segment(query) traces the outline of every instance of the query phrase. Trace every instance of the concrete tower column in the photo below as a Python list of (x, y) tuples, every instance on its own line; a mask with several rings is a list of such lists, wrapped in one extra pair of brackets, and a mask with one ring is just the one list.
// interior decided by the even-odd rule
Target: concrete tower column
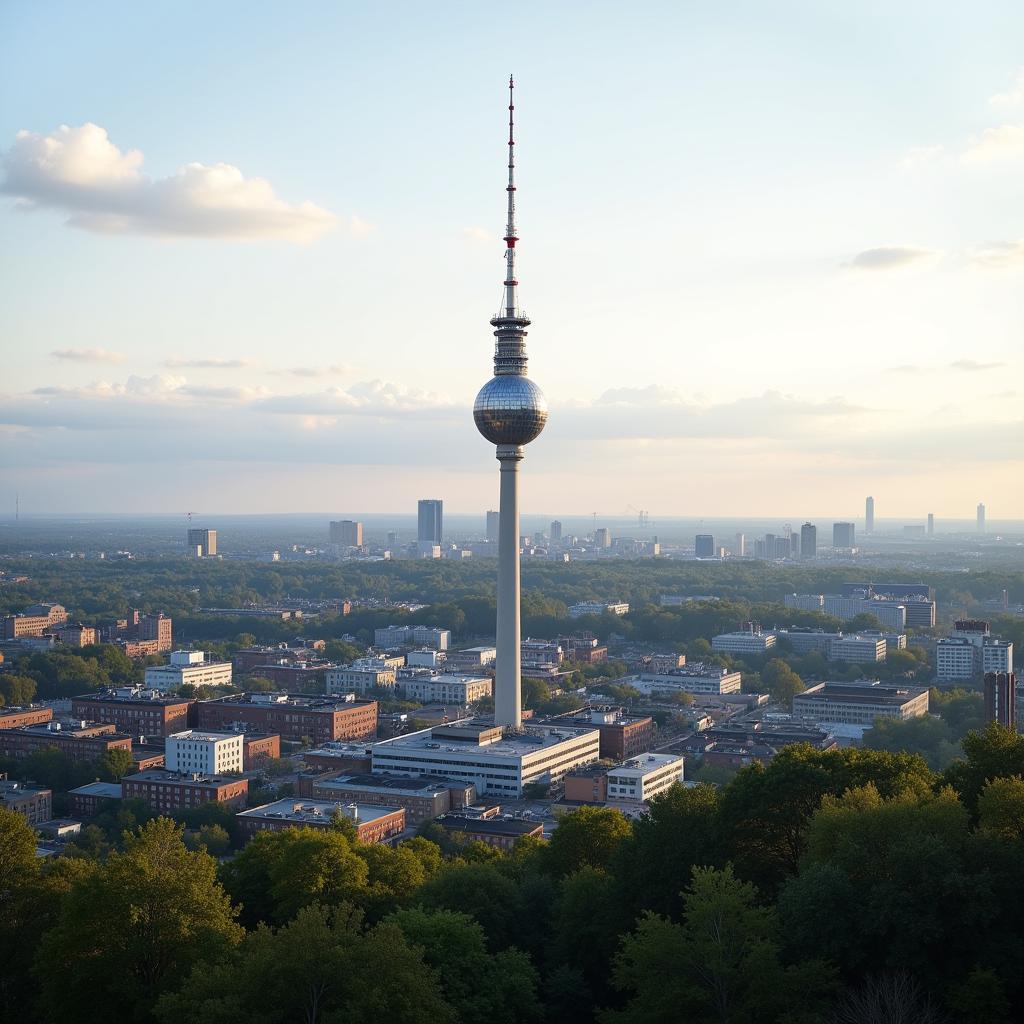
[(521, 728), (521, 628), (518, 469), (524, 454), (523, 447), (514, 445), (498, 445), (496, 451), (500, 466), (499, 531), (499, 566), (497, 592), (496, 673), (494, 692), (495, 702), (495, 724), (517, 729)]

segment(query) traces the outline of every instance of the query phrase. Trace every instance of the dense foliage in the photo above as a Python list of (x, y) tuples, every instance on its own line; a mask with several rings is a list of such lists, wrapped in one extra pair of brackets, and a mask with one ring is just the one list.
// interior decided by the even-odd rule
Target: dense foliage
[(392, 847), (360, 845), (342, 818), (326, 829), (262, 833), (220, 866), (206, 851), (227, 831), (213, 819), (182, 826), (163, 818), (128, 820), (122, 837), (66, 857), (38, 860), (31, 831), (20, 816), (0, 809), (0, 1016), (13, 1020), (205, 1022), (499, 1022), (737, 1022), (767, 1024), (884, 1020), (1010, 1021), (1024, 1014), (1024, 947), (1018, 931), (1024, 908), (1024, 739), (995, 726), (964, 736), (961, 756), (940, 776), (919, 756), (867, 749), (819, 752), (789, 746), (767, 766), (751, 765), (720, 789), (674, 787), (634, 823), (608, 809), (586, 809), (565, 818), (549, 843), (525, 839), (507, 854), (479, 844), (455, 845), (429, 823), (420, 837)]

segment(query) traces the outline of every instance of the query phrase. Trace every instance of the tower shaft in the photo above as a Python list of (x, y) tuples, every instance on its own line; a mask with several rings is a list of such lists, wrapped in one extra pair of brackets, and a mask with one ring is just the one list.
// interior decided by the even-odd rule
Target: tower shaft
[(521, 446), (501, 445), (496, 449), (500, 467), (499, 525), (499, 560), (497, 598), (495, 705), (495, 724), (518, 730), (521, 726), (521, 633), (518, 470), (524, 453)]

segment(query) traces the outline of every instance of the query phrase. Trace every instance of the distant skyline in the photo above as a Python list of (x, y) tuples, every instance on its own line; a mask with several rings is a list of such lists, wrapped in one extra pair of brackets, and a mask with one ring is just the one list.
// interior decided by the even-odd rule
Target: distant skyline
[(165, 9), (113, 2), (95, 5), (7, 3), (0, 15), (0, 516), (52, 512), (312, 512), (326, 507), (397, 513), (431, 493), (456, 513), (497, 506), (494, 450), (474, 430), (471, 399), (489, 371), (503, 262), (505, 81), (516, 73), (521, 299), (530, 316), (531, 373), (547, 394), (552, 413), (523, 479), (522, 509), (598, 510), (611, 519), (641, 507), (661, 516), (760, 517), (786, 507), (803, 519), (857, 519), (871, 493), (878, 519), (972, 519), (979, 501), (992, 521), (1024, 518), (1024, 356), (1024, 218), (1019, 185), (1024, 168), (1024, 9), (1016, 2), (957, 5), (687, 5), (516, 5), (513, 56), (496, 51), (497, 15), (476, 5), (298, 6), (230, 2)]

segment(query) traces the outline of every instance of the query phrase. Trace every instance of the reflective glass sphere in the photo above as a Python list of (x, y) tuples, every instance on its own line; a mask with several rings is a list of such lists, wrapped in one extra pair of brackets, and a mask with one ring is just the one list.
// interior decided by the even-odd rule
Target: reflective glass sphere
[(526, 445), (542, 432), (548, 418), (548, 405), (541, 389), (528, 377), (513, 375), (500, 375), (491, 378), (478, 393), (474, 404), (473, 415), (478, 430), (487, 440), (497, 445)]

